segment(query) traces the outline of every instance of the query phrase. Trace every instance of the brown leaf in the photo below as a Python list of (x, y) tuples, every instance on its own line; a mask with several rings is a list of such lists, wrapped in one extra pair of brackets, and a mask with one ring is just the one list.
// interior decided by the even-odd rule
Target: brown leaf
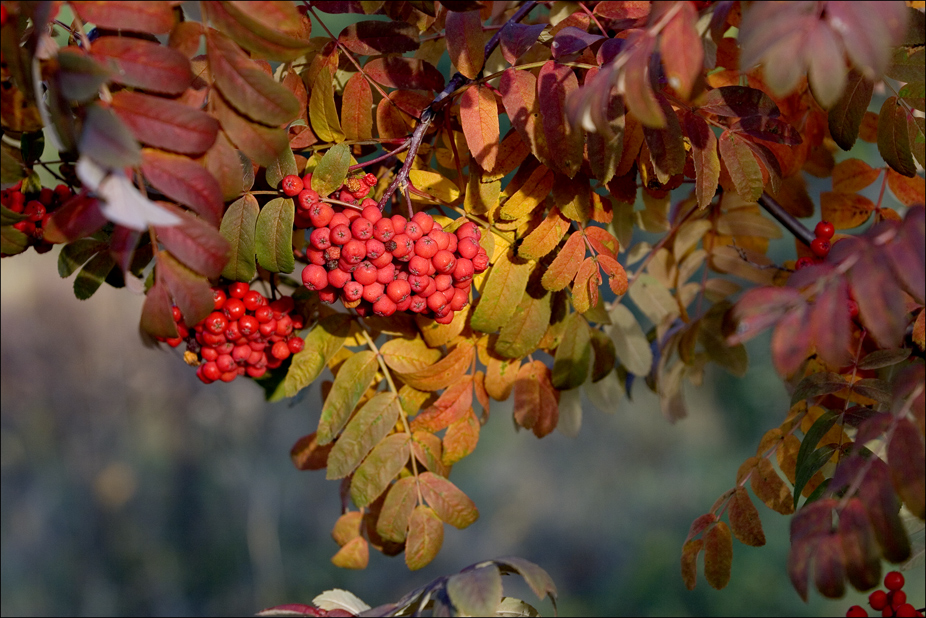
[(867, 221), (874, 209), (874, 203), (867, 197), (854, 193), (822, 192), (820, 196), (821, 208), (821, 218), (832, 223), (837, 230), (850, 229), (857, 227)]
[(509, 360), (492, 355), (487, 365), (486, 372), (486, 390), (492, 398), (498, 401), (505, 401), (510, 395), (520, 369), (521, 364), (519, 359)]
[(213, 293), (208, 280), (204, 277), (192, 271), (178, 261), (167, 251), (161, 251), (158, 255), (156, 270), (156, 275), (167, 287), (175, 303), (182, 312), (185, 323), (191, 327), (207, 317), (213, 311), (214, 303)]
[(752, 502), (746, 489), (741, 486), (737, 486), (731, 499), (729, 510), (730, 525), (733, 533), (739, 541), (747, 545), (758, 547), (765, 545), (766, 541), (757, 509)]
[(358, 73), (351, 77), (345, 85), (342, 99), (341, 126), (346, 138), (350, 140), (364, 140), (372, 138), (372, 103), (373, 99), (371, 87), (365, 78)]
[(864, 504), (857, 498), (851, 498), (839, 514), (839, 536), (841, 540), (843, 553), (845, 557), (847, 575), (853, 586), (860, 590), (867, 590), (879, 584), (881, 567), (880, 555), (871, 525), (868, 518)]
[(328, 454), (335, 444), (331, 443), (322, 446), (317, 445), (316, 434), (312, 433), (299, 439), (292, 448), (290, 455), (295, 467), (300, 470), (319, 470), (327, 467)]
[(756, 496), (770, 508), (782, 514), (790, 514), (794, 512), (793, 500), (789, 489), (782, 480), (769, 461), (765, 458), (752, 457), (745, 462), (740, 469), (740, 473), (753, 467), (755, 468), (750, 478), (751, 486)]
[(266, 167), (275, 163), (283, 151), (290, 148), (286, 132), (280, 128), (271, 128), (252, 122), (238, 113), (226, 103), (221, 96), (215, 96), (210, 99), (215, 107), (215, 116), (219, 121), (225, 133), (238, 147), (245, 154), (259, 165)]
[(721, 521), (711, 528), (703, 537), (705, 558), (704, 565), (704, 572), (705, 578), (712, 587), (719, 590), (724, 588), (729, 582), (732, 565), (732, 537), (731, 532), (727, 524)]
[(691, 147), (691, 154), (695, 170), (695, 192), (699, 208), (704, 209), (709, 205), (716, 193), (720, 174), (720, 162), (717, 150), (717, 139), (712, 130), (702, 118), (694, 114), (687, 113), (683, 115), (684, 129), (685, 134)]
[(898, 421), (893, 435), (888, 446), (888, 461), (894, 486), (903, 502), (913, 515), (921, 519), (926, 518), (926, 491), (924, 491), (924, 481), (926, 481), (926, 454), (922, 438), (913, 423), (905, 417)]
[(749, 147), (742, 135), (727, 130), (719, 137), (719, 145), (722, 168), (727, 170), (736, 192), (742, 199), (748, 202), (755, 202), (762, 194), (764, 187), (762, 169), (753, 152)]
[(685, 100), (689, 99), (695, 80), (702, 74), (704, 50), (696, 26), (699, 16), (692, 3), (681, 4), (679, 11), (667, 23), (661, 35), (659, 48), (669, 85)]
[(554, 430), (558, 421), (558, 401), (559, 395), (550, 382), (550, 371), (540, 360), (522, 364), (514, 385), (515, 400), (514, 405), (514, 418), (518, 425), (532, 430), (537, 437), (541, 438)]
[(424, 505), (418, 505), (413, 511), (409, 520), (409, 531), (406, 543), (405, 559), (407, 567), (412, 571), (420, 569), (430, 563), (436, 556), (442, 546), (443, 536), (443, 524), (433, 509)]
[(836, 164), (832, 171), (832, 187), (834, 192), (853, 194), (871, 185), (877, 179), (881, 172), (881, 168), (873, 168), (860, 159), (850, 158)]
[(331, 561), (336, 567), (355, 570), (361, 570), (367, 567), (369, 559), (369, 545), (366, 539), (358, 536), (347, 543), (332, 557)]
[(516, 64), (517, 59), (531, 48), (537, 40), (541, 32), (546, 28), (546, 24), (536, 24), (528, 25), (512, 22), (508, 22), (500, 32), (500, 38), (499, 42), (502, 55), (509, 64)]
[(370, 21), (357, 22), (349, 25), (342, 30), (338, 36), (338, 41), (355, 54), (363, 56), (370, 56), (382, 54), (401, 54), (417, 50), (419, 46), (419, 34), (413, 25), (399, 21)]
[(703, 547), (704, 543), (702, 539), (688, 540), (683, 546), (682, 550), (681, 563), (682, 578), (685, 585), (688, 590), (692, 590), (696, 587), (697, 573), (697, 559)]
[(888, 165), (902, 175), (912, 177), (916, 175), (916, 167), (912, 155), (906, 111), (899, 103), (895, 95), (885, 100), (878, 117), (878, 136), (877, 140), (879, 152)]
[(851, 68), (846, 79), (847, 83), (840, 98), (828, 112), (828, 121), (830, 132), (835, 142), (844, 150), (850, 150), (859, 135), (863, 119), (865, 115), (873, 93), (873, 83), (855, 68)]

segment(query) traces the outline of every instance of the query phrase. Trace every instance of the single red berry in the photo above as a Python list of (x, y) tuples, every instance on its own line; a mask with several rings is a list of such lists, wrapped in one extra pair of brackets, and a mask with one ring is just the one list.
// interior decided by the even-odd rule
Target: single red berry
[(360, 204), (363, 208), (360, 215), (374, 224), (375, 224), (384, 218), (375, 201), (370, 199), (366, 199)]
[(366, 251), (366, 257), (372, 260), (384, 255), (386, 251), (384, 243), (374, 238), (371, 238), (365, 241)]
[(478, 228), (475, 223), (468, 221), (464, 223), (457, 229), (455, 234), (459, 240), (466, 238), (473, 238), (478, 241), (479, 237), (479, 233)]
[(23, 214), (30, 218), (28, 219), (33, 222), (40, 222), (46, 213), (46, 207), (39, 201), (35, 200), (31, 200), (24, 206)]
[(374, 223), (373, 234), (373, 238), (384, 243), (392, 239), (395, 234), (394, 226), (392, 220), (388, 218), (381, 218)]
[(447, 290), (451, 288), (453, 284), (453, 279), (451, 275), (445, 274), (439, 274), (433, 277), (435, 284), (435, 286), (438, 291), (442, 291)]
[(34, 223), (27, 219), (13, 224), (14, 229), (16, 229), (28, 236), (32, 236), (34, 233), (36, 228)]
[(259, 322), (264, 323), (269, 322), (273, 317), (273, 310), (268, 304), (263, 306), (259, 307), (255, 310), (254, 315), (258, 320)]
[(452, 272), (456, 264), (456, 259), (453, 253), (445, 249), (437, 252), (432, 259), (432, 263), (438, 273), (448, 273)]
[(385, 285), (375, 281), (374, 282), (365, 286), (362, 294), (362, 298), (370, 303), (374, 303), (384, 295), (385, 289)]
[(229, 322), (225, 330), (224, 335), (225, 339), (229, 341), (235, 341), (242, 337), (237, 320)]
[(334, 303), (337, 299), (337, 293), (334, 288), (329, 286), (330, 287), (318, 291), (319, 300), (325, 303), (330, 304)]
[(255, 366), (248, 366), (246, 369), (246, 374), (250, 377), (256, 379), (261, 377), (266, 374), (267, 368), (266, 366), (259, 367)]
[(235, 282), (229, 286), (228, 293), (232, 298), (241, 299), (250, 289), (248, 284), (243, 282)]
[(222, 310), (227, 298), (226, 293), (222, 290), (217, 288), (213, 288), (214, 308), (216, 310)]
[(418, 224), (423, 234), (428, 234), (434, 226), (434, 220), (430, 215), (424, 212), (418, 212), (413, 215), (412, 220)]
[(331, 230), (325, 226), (314, 230), (310, 235), (310, 240), (311, 246), (319, 250), (324, 250), (331, 246)]
[(252, 353), (250, 346), (246, 344), (240, 344), (236, 345), (232, 352), (232, 358), (238, 363), (242, 363), (246, 362)]
[(470, 281), (474, 275), (475, 269), (475, 260), (479, 258), (478, 254), (473, 260), (462, 258), (456, 261), (452, 274), (454, 281), (461, 282)]
[(890, 604), (892, 608), (896, 610), (897, 608), (906, 603), (907, 599), (906, 593), (902, 590), (891, 591), (890, 598)]
[(431, 259), (440, 250), (434, 239), (428, 236), (424, 236), (415, 242), (415, 254), (427, 259)]
[(846, 617), (866, 617), (870, 614), (862, 607), (857, 605), (854, 605), (847, 610)]
[(428, 287), (431, 282), (431, 278), (425, 275), (410, 275), (407, 280), (412, 291), (416, 294), (421, 294)]
[(472, 265), (475, 272), (478, 273), (484, 272), (488, 267), (489, 261), (488, 257), (484, 250), (480, 247), (480, 251), (472, 260)]
[(349, 281), (343, 286), (342, 291), (343, 299), (348, 302), (352, 302), (360, 299), (362, 295), (364, 287), (363, 284), (356, 281)]
[(293, 320), (287, 315), (285, 315), (277, 321), (276, 334), (283, 337), (289, 336), (293, 330)]
[(336, 261), (340, 259), (341, 253), (341, 246), (332, 246), (325, 250), (324, 253), (325, 263), (333, 260)]
[(343, 288), (346, 283), (351, 280), (351, 274), (348, 272), (339, 268), (335, 268), (327, 273), (328, 286), (337, 289)]
[(358, 264), (366, 258), (367, 251), (365, 242), (360, 240), (352, 239), (345, 244), (342, 248), (341, 255), (341, 260), (345, 261), (350, 264)]
[(825, 258), (829, 253), (831, 245), (829, 240), (817, 237), (812, 241), (810, 247), (812, 252), (819, 258)]
[(888, 594), (882, 590), (877, 590), (869, 595), (869, 605), (875, 610), (879, 611), (888, 606), (889, 604)]
[(274, 344), (271, 350), (272, 357), (283, 360), (290, 356), (290, 350), (288, 344), (285, 342), (281, 341)]
[(296, 354), (304, 349), (305, 343), (304, 339), (298, 336), (293, 336), (287, 340), (287, 344), (292, 354)]
[(308, 289), (314, 291), (319, 290), (327, 286), (329, 282), (329, 278), (328, 274), (323, 267), (313, 264), (309, 264), (302, 270), (302, 277), (303, 285)]
[(427, 310), (427, 302), (425, 298), (418, 295), (414, 295), (410, 298), (411, 302), (408, 309), (414, 313), (422, 313)]
[(222, 373), (215, 362), (210, 361), (206, 363), (202, 366), (202, 372), (204, 377), (213, 382), (219, 380)]
[(174, 306), (173, 306), (171, 310), (172, 312), (172, 317), (175, 322), (180, 322), (182, 319), (182, 313), (178, 307)]
[(313, 174), (311, 173), (307, 173), (303, 175), (302, 179), (305, 187), (307, 187), (307, 188), (311, 186)]
[[(393, 254), (385, 250), (383, 254), (376, 258), (371, 258), (370, 261), (373, 265), (380, 269), (382, 269), (388, 266), (392, 265), (393, 258)], [(393, 270), (395, 267), (393, 264)], [(369, 258), (369, 252), (368, 255)]]
[(233, 357), (229, 354), (221, 354), (215, 361), (217, 366), (220, 371), (225, 372), (236, 370), (237, 363), (234, 361)]
[(238, 327), (242, 336), (247, 337), (259, 332), (260, 324), (254, 316), (246, 315), (238, 320)]
[(816, 224), (814, 231), (816, 237), (826, 240), (830, 240), (835, 234), (835, 226), (830, 222), (822, 220)]
[(367, 173), (362, 179), (368, 187), (372, 187), (376, 185), (379, 179), (375, 175), (371, 173)]
[(408, 271), (414, 275), (427, 275), (431, 263), (429, 259), (415, 254), (408, 263)]
[(887, 573), (884, 579), (884, 584), (887, 589), (893, 591), (901, 590), (905, 584), (905, 579), (902, 573), (898, 571), (892, 571)]
[(461, 289), (454, 289), (454, 294), (453, 298), (450, 302), (450, 308), (454, 311), (460, 311), (469, 303), (469, 292)]
[(386, 317), (391, 316), (396, 310), (397, 304), (384, 294), (378, 300), (373, 303), (373, 311), (377, 316)]
[(470, 237), (467, 237), (460, 240), (457, 245), (457, 253), (462, 257), (468, 259), (472, 259), (478, 252), (480, 246), (476, 240)]
[(435, 224), (435, 228), (426, 236), (434, 240), (438, 247), (438, 250), (449, 250), (450, 244), (450, 239), (456, 237), (452, 234), (446, 233), (437, 229), (437, 224)]
[(919, 615), (916, 609), (913, 605), (908, 603), (904, 603), (895, 609), (895, 615), (899, 618), (913, 618)]
[(387, 285), (396, 279), (395, 264), (388, 263), (383, 265), (379, 265), (373, 260), (373, 265), (377, 267), (377, 281), (386, 285)]
[(230, 320), (237, 320), (246, 314), (246, 308), (244, 303), (240, 298), (232, 297), (234, 298), (227, 299), (224, 305), (223, 310)]
[(406, 225), (404, 233), (410, 238), (415, 241), (419, 240), (424, 234), (422, 230), (420, 225), (415, 221), (409, 221)]
[(397, 280), (389, 283), (386, 288), (386, 294), (394, 303), (399, 303), (409, 296), (411, 292), (411, 287), (408, 281), (403, 281)]
[(54, 202), (54, 193), (52, 189), (47, 187), (43, 187), (40, 191), (39, 197), (38, 199), (46, 208), (51, 206)]
[[(413, 240), (407, 234), (401, 233), (403, 234), (397, 234), (391, 241), (395, 245), (391, 252), (396, 258), (401, 258), (413, 252), (415, 245)], [(387, 251), (390, 245), (386, 244)]]
[[(329, 204), (322, 202), (313, 202), (308, 209), (308, 216), (314, 227), (326, 227), (324, 226), (334, 227), (334, 223), (336, 214)], [(305, 193), (312, 190), (306, 190)]]
[(203, 346), (200, 352), (201, 356), (204, 361), (214, 361), (218, 357), (218, 353), (216, 349), (210, 346)]
[(373, 237), (373, 223), (365, 218), (363, 217), (358, 217), (352, 221), (350, 229), (354, 238), (364, 241)]
[(443, 294), (430, 294), (427, 298), (428, 309), (429, 308), (435, 313), (440, 313), (448, 304)]
[(375, 266), (368, 262), (362, 262), (353, 273), (354, 280), (365, 286), (377, 281), (378, 270)]
[(290, 197), (294, 197), (300, 193), (304, 188), (303, 180), (299, 176), (293, 175), (287, 175), (282, 179), (281, 188), (284, 194)]
[(352, 219), (347, 216), (344, 212), (337, 212), (333, 214), (333, 215), (329, 224), (329, 227), (333, 228), (338, 225), (345, 225), (349, 228)]
[(243, 303), (248, 311), (253, 312), (261, 306), (266, 304), (266, 298), (261, 293), (256, 290), (250, 290), (242, 299)]
[(396, 304), (396, 312), (404, 312), (408, 310), (411, 304), (412, 300), (411, 296), (407, 296), (406, 298)]
[(390, 218), (393, 224), (395, 234), (400, 234), (404, 233), (407, 225), (407, 220), (404, 216), (400, 215), (394, 215)]
[(796, 261), (795, 266), (795, 271), (814, 265), (816, 263), (814, 259), (808, 256), (803, 256)]
[(453, 321), (455, 311), (448, 309), (445, 312), (435, 315), (434, 319), (437, 323), (446, 325), (451, 323)]
[(218, 312), (213, 312), (205, 319), (205, 327), (207, 331), (215, 335), (222, 334), (225, 330), (228, 323), (226, 316)]

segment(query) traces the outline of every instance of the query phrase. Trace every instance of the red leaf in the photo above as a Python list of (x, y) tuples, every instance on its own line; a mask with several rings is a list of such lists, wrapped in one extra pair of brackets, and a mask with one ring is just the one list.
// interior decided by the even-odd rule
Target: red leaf
[(895, 275), (902, 284), (904, 288), (917, 302), (922, 304), (926, 295), (926, 241), (926, 210), (921, 207), (909, 209), (897, 235), (887, 247), (887, 252)]
[(627, 40), (627, 47), (633, 46), (625, 66), (624, 85), (624, 93), (626, 105), (633, 115), (642, 122), (644, 126), (655, 128), (661, 128), (665, 126), (666, 120), (663, 110), (654, 95), (649, 67), (651, 54), (655, 51), (656, 39), (640, 32), (634, 32)]
[(277, 126), (295, 119), (300, 113), (299, 103), (296, 96), (262, 70), (255, 62), (250, 59), (228, 38), (213, 30), (206, 32), (207, 54), (209, 65), (217, 87), (227, 101), (240, 112), (252, 119), (267, 125)]
[(49, 221), (44, 228), (44, 239), (49, 242), (56, 243), (63, 243), (68, 242), (91, 235), (106, 225), (107, 221), (100, 211), (98, 201), (87, 196), (78, 194), (74, 196), (53, 213)]
[(812, 338), (811, 322), (807, 319), (807, 303), (801, 303), (783, 316), (772, 334), (771, 347), (772, 359), (777, 372), (782, 376), (791, 376), (809, 355)]
[(543, 128), (548, 148), (557, 155), (552, 161), (556, 169), (573, 178), (582, 164), (584, 137), (580, 127), (569, 122), (566, 115), (566, 98), (578, 89), (578, 81), (572, 68), (557, 63), (551, 60), (544, 64), (540, 71), (537, 81), (537, 99), (542, 117)]
[(359, 55), (369, 56), (378, 54), (403, 53), (417, 50), (419, 46), (419, 32), (412, 24), (398, 21), (372, 21), (363, 21), (347, 26), (338, 36), (338, 40), (349, 50)]
[(460, 73), (471, 79), (475, 79), (481, 70), (485, 60), (480, 11), (455, 12), (450, 10), (446, 17), (446, 42), (451, 61)]
[(424, 430), (433, 433), (444, 429), (453, 423), (463, 418), (472, 407), (473, 389), (472, 376), (465, 376), (462, 380), (458, 381), (445, 390), (435, 403), (412, 420), (411, 427), (412, 431)]
[(165, 202), (158, 203), (181, 217), (181, 224), (174, 226), (156, 228), (159, 242), (178, 259), (193, 270), (211, 279), (217, 278), (222, 272), (228, 260), (230, 247), (228, 241), (214, 228), (201, 219), (193, 217), (181, 210)]
[(613, 235), (604, 228), (593, 226), (589, 226), (585, 228), (585, 234), (595, 251), (615, 259), (618, 249), (618, 241)]
[(306, 54), (310, 49), (311, 20), (306, 16), (300, 16), (293, 3), (283, 1), (254, 3), (250, 2), (212, 2), (202, 2), (203, 14), (207, 21), (233, 39), (239, 45), (259, 57), (275, 61), (290, 61)]
[(170, 2), (148, 0), (144, 2), (112, 1), (82, 1), (70, 3), (83, 22), (90, 22), (100, 28), (157, 34), (169, 33), (175, 22), (175, 16)]
[(126, 37), (105, 36), (94, 40), (90, 53), (114, 67), (112, 81), (125, 85), (172, 95), (182, 94), (192, 83), (194, 77), (192, 73), (189, 60), (181, 53), (168, 47), (148, 41)]
[(434, 510), (441, 520), (459, 529), (466, 528), (477, 520), (479, 516), (479, 512), (472, 500), (452, 483), (446, 479), (429, 472), (425, 472), (419, 475), (419, 483), (424, 499)]
[(140, 326), (143, 331), (153, 336), (167, 338), (178, 337), (178, 329), (172, 315), (172, 304), (166, 287), (162, 281), (156, 280), (155, 284), (147, 292), (142, 310)]
[(158, 255), (156, 270), (156, 275), (159, 280), (163, 281), (181, 312), (187, 326), (191, 327), (207, 317), (213, 311), (214, 305), (213, 292), (207, 279), (189, 269), (178, 261), (168, 251), (161, 251)]
[(681, 4), (680, 9), (665, 26), (660, 38), (660, 51), (669, 85), (684, 99), (688, 99), (695, 81), (702, 71), (704, 51), (696, 26), (698, 14), (691, 2)]
[(282, 129), (270, 128), (250, 121), (239, 114), (228, 105), (221, 96), (216, 96), (211, 99), (215, 107), (215, 115), (228, 137), (249, 157), (259, 165), (266, 167), (275, 163), (282, 153), (290, 148), (286, 132)]
[(419, 59), (399, 57), (387, 57), (371, 59), (363, 68), (369, 77), (378, 83), (387, 87), (420, 90), (440, 91), (444, 86), (444, 77), (438, 70), (429, 63)]
[(644, 138), (651, 154), (651, 158), (659, 183), (666, 184), (674, 176), (684, 171), (686, 156), (681, 128), (677, 115), (662, 95), (658, 95), (656, 99), (662, 110), (665, 121), (662, 129), (657, 129), (644, 126), (643, 130)]
[(220, 225), (223, 209), (222, 192), (215, 178), (199, 164), (186, 157), (152, 149), (143, 149), (143, 157), (142, 170), (147, 180), (156, 188), (167, 196), (189, 207), (217, 229)]
[(513, 68), (505, 71), (500, 78), (499, 89), (506, 112), (512, 125), (518, 132), (525, 143), (529, 144), (534, 155), (542, 162), (550, 161), (549, 153), (542, 127), (538, 122), (539, 110), (536, 94), (536, 78), (529, 72)]
[(855, 292), (855, 299), (859, 306), (860, 319), (881, 347), (890, 348), (899, 346), (906, 326), (904, 302), (902, 292), (893, 281), (885, 277), (888, 266), (878, 251), (865, 250), (858, 261), (848, 272), (852, 288)]
[(208, 114), (171, 100), (123, 90), (115, 94), (112, 101), (112, 107), (116, 114), (129, 128), (138, 140), (152, 146), (185, 154), (199, 154), (209, 149), (215, 141), (219, 126), (218, 122)]
[(483, 170), (493, 170), (496, 163), (499, 146), (500, 133), (497, 106), (494, 94), (488, 87), (478, 84), (471, 86), (464, 91), (460, 100), (460, 112), (462, 129), (471, 153)]
[(811, 312), (811, 327), (818, 354), (832, 367), (840, 367), (848, 363), (851, 357), (849, 346), (851, 333), (848, 303), (849, 297), (845, 279), (837, 277), (817, 296)]
[(779, 118), (753, 116), (751, 117), (743, 118), (730, 126), (730, 131), (742, 133), (768, 141), (796, 146), (802, 142), (801, 133)]

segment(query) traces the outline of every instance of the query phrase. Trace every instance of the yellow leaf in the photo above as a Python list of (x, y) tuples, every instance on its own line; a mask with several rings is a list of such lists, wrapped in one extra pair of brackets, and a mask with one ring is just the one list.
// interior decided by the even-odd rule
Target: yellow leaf
[(436, 201), (451, 203), (457, 200), (460, 195), (460, 190), (452, 181), (435, 172), (423, 170), (411, 170), (409, 173), (409, 179), (414, 187), (420, 191), (436, 199)]

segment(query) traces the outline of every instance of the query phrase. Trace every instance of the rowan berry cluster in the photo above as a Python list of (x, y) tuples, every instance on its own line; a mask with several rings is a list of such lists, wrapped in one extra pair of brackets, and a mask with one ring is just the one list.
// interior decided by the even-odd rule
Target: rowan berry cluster
[[(916, 610), (914, 606), (907, 602), (907, 596), (903, 589), (905, 582), (904, 576), (899, 571), (891, 571), (884, 577), (884, 585), (887, 590), (876, 590), (869, 595), (869, 604), (873, 610), (880, 611), (883, 617), (910, 617), (923, 617), (922, 611)], [(867, 610), (860, 606), (856, 605), (849, 608), (846, 614), (847, 617), (869, 617)]]
[[(795, 266), (795, 270), (800, 270), (818, 263), (828, 255), (831, 249), (832, 245), (831, 241), (835, 234), (835, 226), (830, 222), (822, 220), (816, 224), (814, 230), (815, 238), (811, 243), (810, 248), (815, 257), (804, 256), (797, 260)], [(848, 305), (850, 316), (853, 319), (858, 316), (859, 310), (858, 304), (852, 296), (851, 287), (849, 291), (850, 297), (848, 301)]]
[[(311, 182), (312, 174), (308, 173), (301, 178), (295, 175), (287, 175), (281, 182), (281, 190), (287, 196), (296, 198), (296, 209), (294, 221), (294, 227), (301, 229), (306, 229), (314, 226), (310, 216), (310, 212), (314, 205), (322, 201), (318, 193), (311, 189)], [(376, 204), (373, 200), (364, 200), (377, 182), (377, 177), (371, 173), (364, 176), (349, 177), (334, 195), (338, 201), (356, 205), (362, 200), (364, 205), (371, 203)]]
[(59, 184), (53, 189), (45, 187), (36, 193), (23, 194), (21, 182), (10, 188), (0, 192), (0, 204), (11, 211), (25, 218), (13, 224), (13, 227), (21, 232), (29, 238), (30, 243), (38, 253), (44, 253), (52, 249), (52, 244), (44, 241), (44, 230), (52, 213), (75, 195), (70, 188), (63, 184)]
[(346, 208), (337, 213), (329, 202), (311, 201), (306, 215), (312, 228), (306, 253), (309, 263), (301, 274), (306, 289), (317, 291), (322, 302), (332, 303), (340, 299), (346, 308), (352, 308), (360, 315), (390, 316), (397, 311), (409, 311), (430, 316), (442, 324), (451, 323), (455, 312), (468, 305), (473, 276), (488, 268), (488, 256), (479, 243), (481, 232), (475, 224), (467, 221), (453, 233), (447, 232), (428, 214), (419, 211), (409, 220), (400, 215), (385, 217), (371, 198), (360, 203), (361, 211)]
[(288, 295), (271, 302), (257, 290), (251, 290), (247, 283), (237, 282), (224, 287), (213, 288), (214, 298), (214, 311), (190, 330), (184, 325), (182, 314), (178, 308), (173, 307), (173, 315), (179, 334), (178, 338), (162, 339), (175, 348), (186, 339), (190, 363), (198, 366), (197, 375), (206, 385), (215, 381), (231, 382), (239, 376), (262, 377), (268, 369), (275, 369), (289, 356), (302, 350), (305, 344), (304, 339), (293, 333), (304, 328), (303, 316), (292, 313), (296, 303)]

